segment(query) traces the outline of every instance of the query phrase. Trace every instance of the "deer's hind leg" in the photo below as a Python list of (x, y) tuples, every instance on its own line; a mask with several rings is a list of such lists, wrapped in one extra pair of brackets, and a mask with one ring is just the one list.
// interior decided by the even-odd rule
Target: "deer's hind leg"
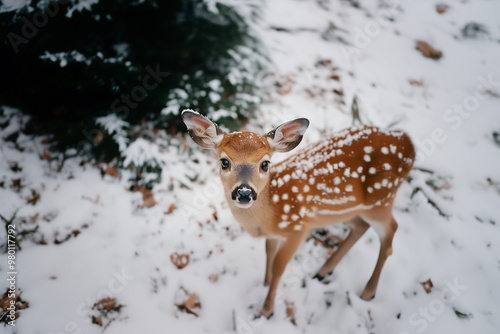
[(393, 252), (392, 245), (393, 238), (398, 226), (397, 223), (392, 215), (391, 209), (387, 209), (376, 212), (371, 212), (363, 216), (376, 230), (380, 237), (381, 243), (378, 259), (374, 271), (360, 297), (365, 300), (370, 300), (374, 298), (382, 269), (388, 257)]
[(314, 277), (321, 281), (323, 280), (326, 275), (330, 274), (345, 255), (360, 238), (362, 237), (369, 227), (369, 224), (365, 222), (360, 216), (354, 218), (347, 223), (351, 228), (349, 234), (345, 240), (340, 244), (338, 249), (329, 258)]

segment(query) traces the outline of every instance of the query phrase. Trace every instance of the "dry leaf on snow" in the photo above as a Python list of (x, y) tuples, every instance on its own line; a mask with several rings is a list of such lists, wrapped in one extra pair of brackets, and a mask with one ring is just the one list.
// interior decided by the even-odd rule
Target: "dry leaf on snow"
[(179, 254), (176, 252), (172, 254), (171, 253), (170, 257), (173, 264), (179, 269), (181, 269), (185, 267), (189, 264), (190, 258), (188, 254)]
[(294, 302), (291, 302), (285, 301), (286, 307), (286, 313), (290, 320), (293, 325), (297, 326), (296, 320), (295, 317), (295, 307)]
[(197, 309), (201, 308), (201, 304), (196, 294), (195, 293), (191, 293), (187, 299), (181, 304), (180, 304), (176, 306), (180, 309), (178, 310), (184, 311), (197, 317), (199, 316), (197, 312), (195, 312), (195, 309)]
[(430, 280), (432, 279), (428, 279), (427, 281), (419, 283), (423, 286), (423, 287), (427, 294), (428, 294), (432, 291), (433, 285), (432, 281)]
[(417, 44), (416, 49), (420, 51), (423, 55), (424, 57), (434, 59), (432, 60), (437, 60), (441, 58), (442, 56), (442, 52), (434, 48), (429, 44), (427, 42), (421, 41), (417, 41)]
[(119, 174), (115, 166), (109, 165), (104, 172), (104, 175), (109, 175), (113, 177), (118, 178), (119, 176)]

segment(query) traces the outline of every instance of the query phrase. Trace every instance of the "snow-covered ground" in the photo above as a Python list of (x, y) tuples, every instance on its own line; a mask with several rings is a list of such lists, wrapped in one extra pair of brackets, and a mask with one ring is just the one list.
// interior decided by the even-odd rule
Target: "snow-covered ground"
[[(38, 228), (17, 250), (17, 285), (29, 307), (21, 311), (15, 325), (1, 328), (7, 333), (310, 333), (498, 333), (500, 323), (500, 142), (500, 105), (500, 1), (446, 1), (447, 11), (438, 14), (435, 1), (395, 1), (382, 8), (384, 1), (268, 0), (255, 27), (274, 65), (267, 79), (278, 81), (267, 104), (261, 107), (248, 129), (264, 132), (294, 117), (307, 117), (312, 122), (301, 145), (321, 139), (324, 133), (339, 130), (352, 124), (351, 104), (356, 95), (362, 122), (403, 129), (410, 134), (419, 152), (416, 168), (397, 194), (394, 216), (400, 224), (394, 240), (394, 252), (384, 267), (375, 300), (367, 302), (358, 298), (375, 265), (380, 241), (371, 229), (341, 261), (328, 285), (311, 279), (329, 255), (326, 249), (312, 240), (304, 243), (282, 277), (274, 316), (269, 320), (255, 318), (267, 293), (263, 284), (265, 259), (264, 240), (251, 238), (234, 221), (223, 198), (213, 156), (185, 140), (193, 160), (197, 160), (198, 178), (187, 188), (170, 189), (168, 176), (151, 191), (157, 204), (151, 207), (141, 192), (130, 192), (127, 171), (120, 171), (120, 178), (100, 173), (108, 166), (97, 167), (70, 157), (60, 169), (46, 141), (21, 134), (15, 141), (5, 139), (26, 120), (19, 112), (6, 108), (1, 122), (11, 121), (0, 133), (0, 214), (8, 220), (16, 213), (17, 231)], [(443, 53), (439, 60), (426, 58), (416, 49), (417, 41), (424, 41)], [(462, 28), (472, 22), (482, 24), (489, 31), (472, 38), (463, 37)], [(7, 289), (7, 254), (0, 256), (0, 292)], [(115, 298), (118, 305), (102, 306), (102, 313), (93, 305), (105, 298)], [(433, 285), (428, 293), (421, 283), (430, 279)], [(178, 155), (171, 154), (172, 165), (179, 169)], [(103, 326), (92, 323), (92, 316), (101, 318)], [(8, 238), (2, 227), (0, 245)]]

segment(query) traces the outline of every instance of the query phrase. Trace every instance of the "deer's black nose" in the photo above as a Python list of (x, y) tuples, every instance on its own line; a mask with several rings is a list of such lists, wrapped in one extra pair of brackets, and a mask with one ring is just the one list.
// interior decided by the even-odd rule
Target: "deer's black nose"
[(246, 203), (250, 202), (251, 199), (255, 200), (257, 199), (257, 195), (255, 191), (248, 185), (247, 184), (243, 184), (238, 187), (232, 192), (232, 198), (233, 200), (237, 200), (242, 203)]

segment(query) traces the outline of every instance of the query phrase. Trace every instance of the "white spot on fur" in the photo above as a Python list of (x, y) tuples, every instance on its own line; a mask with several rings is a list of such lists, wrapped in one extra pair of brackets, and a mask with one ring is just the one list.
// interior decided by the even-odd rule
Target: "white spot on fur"
[(370, 175), (371, 174), (375, 174), (376, 172), (376, 168), (374, 167), (370, 167), (369, 170)]
[(298, 215), (294, 214), (291, 216), (291, 218), (293, 221), (297, 221), (300, 217)]
[(316, 180), (312, 177), (310, 178), (309, 179), (309, 183), (310, 185), (314, 185), (315, 181)]
[(286, 193), (285, 192), (282, 196), (283, 201), (284, 200), (287, 200), (289, 197), (290, 196)]
[(366, 178), (366, 176), (364, 175), (361, 176), (361, 181), (364, 182), (365, 182)]
[(371, 187), (367, 187), (367, 189), (368, 193), (372, 193), (373, 192), (373, 188)]
[(402, 152), (399, 152), (398, 155), (398, 156), (401, 160), (403, 157)]
[(369, 162), (371, 161), (371, 159), (370, 155), (366, 154), (365, 156), (364, 154), (364, 161)]
[(289, 213), (290, 211), (290, 205), (286, 204), (285, 204), (283, 208), (283, 209), (285, 213)]
[(337, 187), (335, 187), (334, 190), (335, 193), (339, 194), (341, 192), (339, 188)]
[(309, 185), (305, 185), (303, 189), (304, 192), (309, 192), (310, 190), (310, 189)]
[(305, 207), (301, 207), (300, 211), (299, 212), (300, 217), (304, 217), (307, 213), (307, 209)]
[(390, 144), (390, 149), (391, 153), (395, 154), (397, 149), (398, 148), (394, 145)]
[(374, 184), (374, 188), (377, 189), (381, 189), (381, 184), (377, 182)]
[(302, 194), (298, 194), (297, 197), (298, 201), (301, 202), (302, 202), (304, 198)]
[(353, 186), (352, 185), (348, 185), (345, 187), (345, 191), (348, 192), (352, 192), (353, 190)]
[(391, 170), (392, 167), (391, 166), (389, 163), (384, 163), (383, 166), (384, 169), (387, 170)]
[(291, 177), (289, 177), (291, 176), (287, 174), (286, 176), (285, 174), (283, 178), (284, 182), (289, 182)]
[(335, 177), (334, 180), (334, 184), (337, 185), (341, 183), (341, 181), (340, 177)]
[(279, 195), (275, 194), (273, 196), (273, 202), (277, 203), (279, 200)]
[(339, 162), (339, 166), (340, 168), (344, 168), (346, 166), (344, 162), (340, 161), (342, 162)]
[(297, 193), (298, 193), (299, 190), (297, 186), (293, 186), (292, 188), (292, 192)]
[(365, 146), (364, 148), (364, 152), (369, 154), (369, 153), (373, 152), (373, 147), (369, 146)]
[(381, 151), (383, 154), (388, 154), (389, 153), (389, 149), (387, 147), (383, 147), (382, 146)]
[(344, 176), (349, 177), (350, 175), (350, 168), (346, 168), (344, 174)]
[(291, 222), (283, 221), (279, 223), (278, 226), (281, 229), (283, 229), (287, 227), (290, 223)]

